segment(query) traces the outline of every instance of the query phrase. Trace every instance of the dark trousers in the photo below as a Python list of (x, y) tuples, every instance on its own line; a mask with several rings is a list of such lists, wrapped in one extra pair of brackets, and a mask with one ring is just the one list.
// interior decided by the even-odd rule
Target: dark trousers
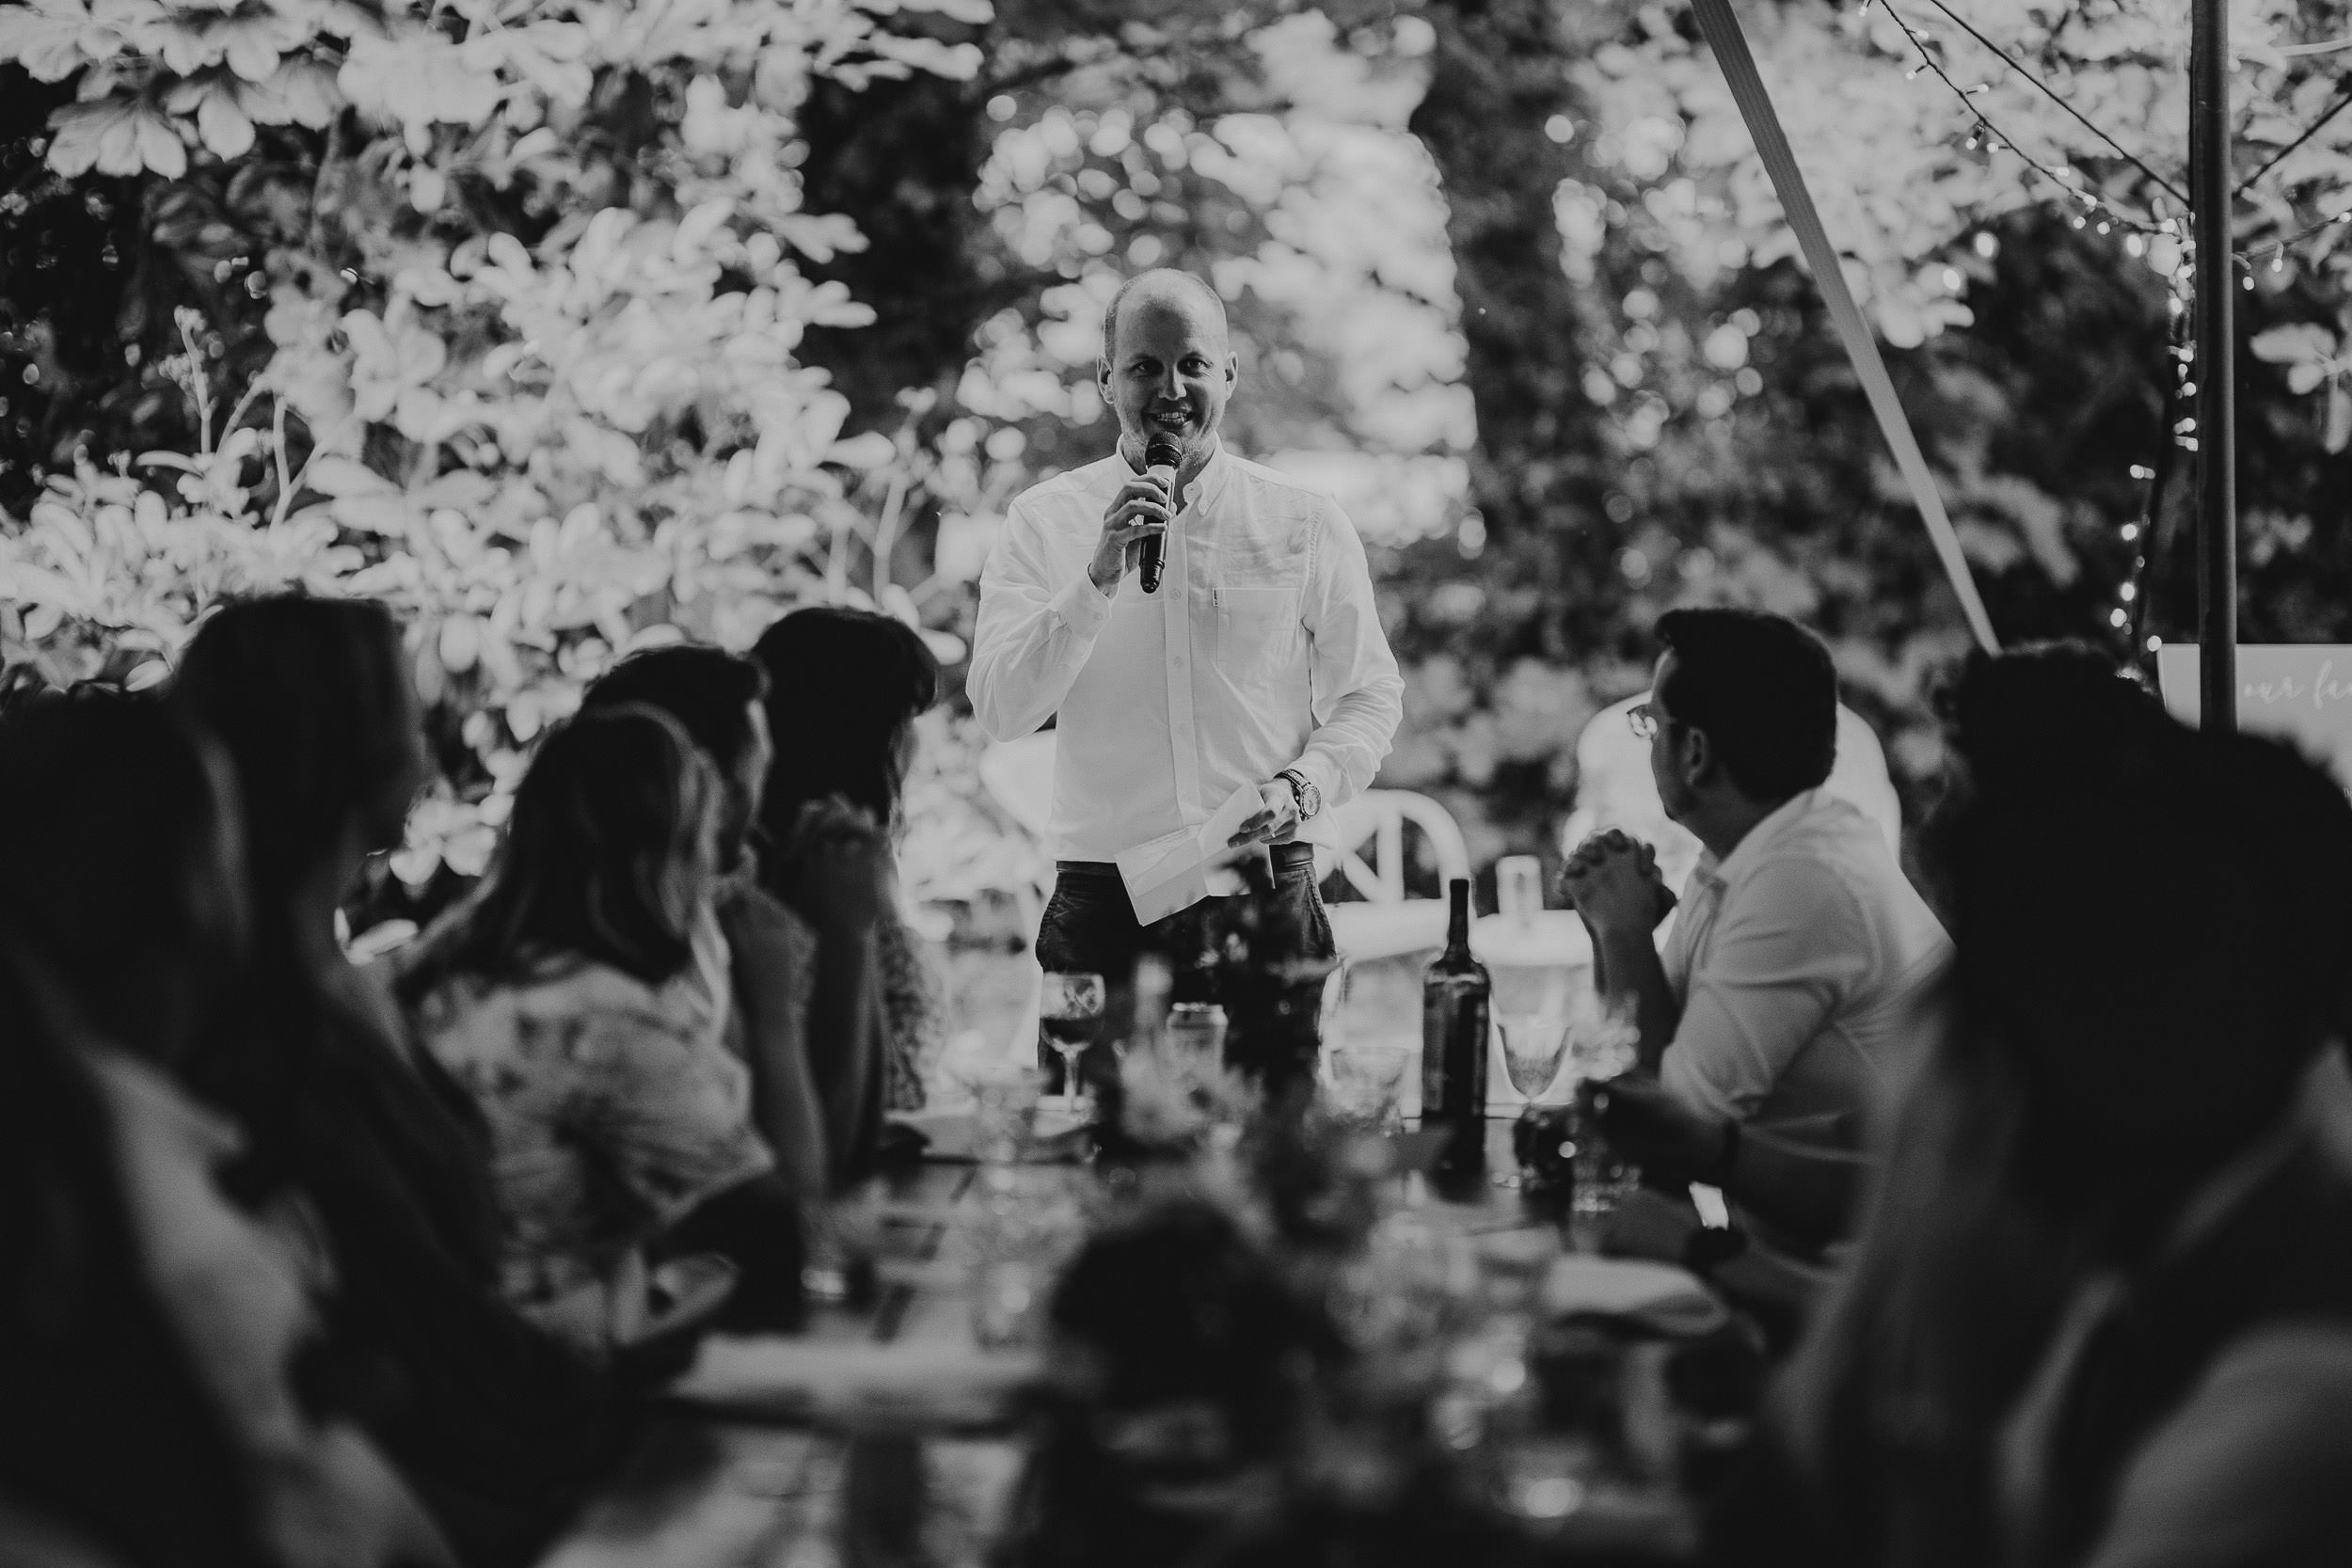
[[(1211, 898), (1146, 927), (1138, 923), (1118, 870), (1108, 863), (1060, 862), (1056, 887), (1042, 917), (1035, 952), (1041, 969), (1048, 974), (1096, 973), (1105, 979), (1104, 1039), (1123, 1036), (1134, 1009), (1134, 965), (1142, 952), (1156, 952), (1168, 959), (1173, 978), (1173, 1001), (1224, 1003), (1212, 977), (1196, 963), (1205, 932), (1228, 899)], [(1307, 952), (1256, 954), (1262, 964), (1288, 958), (1333, 959), (1337, 946), (1316, 886), (1311, 846), (1302, 843), (1274, 846), (1275, 892), (1296, 918), (1283, 924), (1306, 935)], [(1062, 1061), (1040, 1040), (1041, 1060), (1057, 1093), (1061, 1085)]]

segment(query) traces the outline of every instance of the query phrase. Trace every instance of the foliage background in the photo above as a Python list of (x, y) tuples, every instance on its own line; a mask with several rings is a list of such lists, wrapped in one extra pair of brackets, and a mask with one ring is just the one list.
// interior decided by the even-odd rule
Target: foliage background
[[(1166, 262), (1200, 271), (1230, 302), (1245, 370), (1231, 438), (1335, 489), (1368, 535), (1410, 696), (1385, 782), (1445, 799), (1482, 861), (1511, 848), (1555, 852), (1583, 720), (1645, 681), (1649, 623), (1678, 602), (1758, 603), (1818, 626), (1915, 800), (1941, 764), (1928, 694), (1965, 633), (1688, 13), (1634, 0), (1133, 6), (1123, 0), (40, 0), (0, 17), (0, 647), (18, 680), (155, 679), (209, 603), (282, 582), (389, 597), (405, 613), (445, 767), (375, 904), (421, 911), (481, 863), (524, 748), (616, 652), (680, 632), (741, 645), (780, 608), (811, 596), (874, 602), (924, 626), (960, 664), (978, 565), (1009, 497), (1108, 443), (1090, 377), (1103, 307), (1124, 270)], [(2163, 462), (2185, 259), (2179, 240), (2186, 39), (2177, 5), (1948, 3), (2122, 146), (2103, 143), (1928, 0), (1857, 8), (1781, 0), (1743, 8), (1764, 72), (1928, 451), (2004, 638), (2184, 636), (2194, 594), (2181, 511), (2189, 454)], [(2352, 409), (2344, 246), (2352, 114), (2305, 139), (2244, 193), (2242, 500), (2249, 641), (2344, 640), (2352, 568), (2341, 523)], [(2251, 174), (2337, 103), (2342, 55), (2295, 52), (2352, 31), (2344, 5), (2237, 0), (2238, 169)], [(975, 738), (951, 711), (931, 737), (909, 877), (921, 896), (966, 903), (1035, 875), (1035, 856), (971, 784)], [(1922, 73), (1905, 23), (1963, 90)]]

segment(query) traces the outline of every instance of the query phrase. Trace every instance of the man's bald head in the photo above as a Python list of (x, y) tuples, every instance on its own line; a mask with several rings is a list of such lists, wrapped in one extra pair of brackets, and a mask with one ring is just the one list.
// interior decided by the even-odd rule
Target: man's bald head
[(1220, 344), (1231, 342), (1225, 306), (1217, 292), (1198, 276), (1173, 268), (1153, 268), (1138, 274), (1123, 282), (1114, 296), (1104, 316), (1102, 357), (1105, 366), (1116, 362), (1118, 330), (1123, 316), (1130, 309), (1150, 304), (1204, 303), (1214, 318)]

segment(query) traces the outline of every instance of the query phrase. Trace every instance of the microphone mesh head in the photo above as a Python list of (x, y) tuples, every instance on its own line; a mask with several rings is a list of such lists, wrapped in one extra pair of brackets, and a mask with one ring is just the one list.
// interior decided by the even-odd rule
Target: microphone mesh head
[(1176, 467), (1181, 462), (1181, 448), (1174, 438), (1164, 434), (1152, 436), (1148, 441), (1145, 450), (1146, 467)]

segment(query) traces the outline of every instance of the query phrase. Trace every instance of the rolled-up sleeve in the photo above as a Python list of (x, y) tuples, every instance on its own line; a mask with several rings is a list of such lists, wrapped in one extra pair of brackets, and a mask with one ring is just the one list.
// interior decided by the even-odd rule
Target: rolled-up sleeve
[(1328, 806), (1352, 799), (1370, 784), (1385, 758), (1402, 717), (1404, 685), (1382, 629), (1364, 548), (1354, 528), (1335, 503), (1326, 503), (1312, 558), (1306, 628), (1311, 641), (1311, 703), (1315, 727), (1295, 767), (1316, 784)]
[(1083, 668), (1111, 611), (1112, 599), (1098, 590), (1083, 566), (1056, 585), (1042, 527), (1025, 500), (1015, 502), (985, 565), (967, 690), (979, 724), (995, 740), (1009, 740), (1034, 732), (1055, 714)]
[(1835, 1010), (1870, 973), (1872, 936), (1853, 895), (1831, 867), (1793, 857), (1757, 866), (1738, 899), (1726, 905), (1704, 962), (1692, 972), (1677, 1032), (1661, 1061), (1661, 1083), (1688, 1105), (1713, 1117), (1744, 1120), (1753, 1115), (1800, 1052), (1823, 1030)]

